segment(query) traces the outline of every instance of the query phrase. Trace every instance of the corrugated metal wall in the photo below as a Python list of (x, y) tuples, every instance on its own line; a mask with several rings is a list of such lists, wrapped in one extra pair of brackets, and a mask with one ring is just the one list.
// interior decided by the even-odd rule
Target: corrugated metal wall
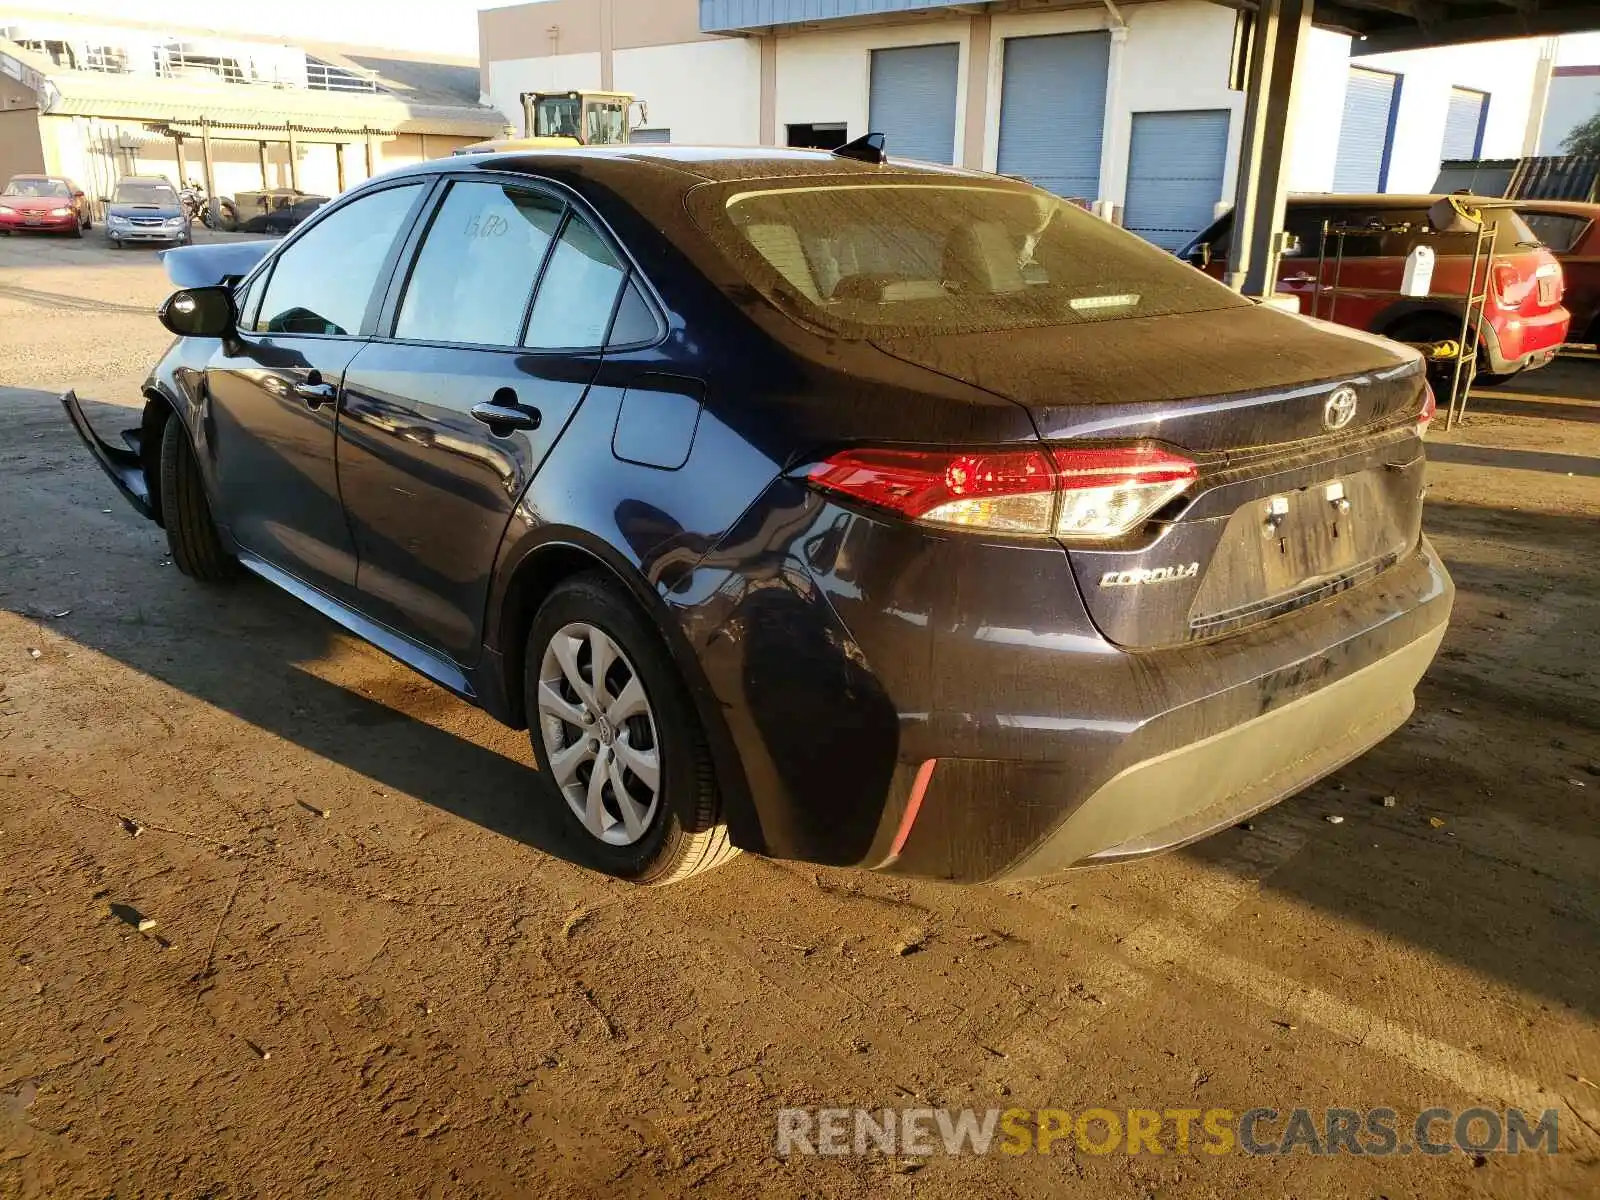
[(1399, 86), (1400, 76), (1363, 68), (1351, 67), (1336, 158), (1333, 188), (1335, 192), (1369, 193), (1384, 191), (1392, 134), (1392, 122)]
[(1001, 174), (1021, 177), (1060, 196), (1093, 200), (1098, 197), (1109, 59), (1110, 37), (1105, 31), (1007, 39), (1004, 47), (998, 169)]
[(947, 164), (954, 162), (959, 45), (955, 43), (872, 50), (869, 131), (884, 133), (889, 155)]
[(1123, 221), (1126, 228), (1162, 248), (1176, 251), (1212, 222), (1217, 202), (1222, 198), (1222, 185), (1227, 153), (1230, 113), (1226, 110), (1135, 113), (1133, 117), (1128, 179)]

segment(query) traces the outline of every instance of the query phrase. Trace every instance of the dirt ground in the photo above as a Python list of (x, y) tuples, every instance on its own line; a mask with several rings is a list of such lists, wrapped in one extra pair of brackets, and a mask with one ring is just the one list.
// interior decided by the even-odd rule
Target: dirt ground
[[(259, 582), (212, 592), (176, 574), (160, 531), (138, 518), (85, 456), (51, 393), (74, 385), (109, 429), (168, 340), (149, 313), (166, 289), (152, 253), (12, 238), (0, 248), (0, 477), (0, 1197), (564, 1196), (1209, 1197), (1596, 1196), (1600, 1180), (1600, 363), (1560, 363), (1516, 390), (1479, 397), (1471, 423), (1434, 443), (1427, 526), (1460, 586), (1453, 628), (1405, 729), (1334, 777), (1240, 828), (1159, 861), (1002, 887), (958, 888), (753, 859), (666, 890), (634, 890), (572, 867), (527, 797), (528, 743)], [(812, 1158), (775, 1155), (775, 1113), (789, 1106), (1092, 1108), (1468, 1108), (1559, 1109), (1560, 1154), (1370, 1157), (1085, 1154)]]

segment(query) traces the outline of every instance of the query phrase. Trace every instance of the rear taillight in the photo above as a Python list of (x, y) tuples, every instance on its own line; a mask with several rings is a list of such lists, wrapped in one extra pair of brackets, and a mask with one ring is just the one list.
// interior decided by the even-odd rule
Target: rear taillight
[(1419, 439), (1425, 438), (1436, 413), (1436, 397), (1430, 385), (1424, 384), (1424, 402), (1417, 421), (1416, 430)]
[(1502, 307), (1514, 308), (1520, 305), (1524, 294), (1520, 289), (1521, 279), (1516, 267), (1506, 262), (1498, 262), (1493, 265), (1492, 276), (1496, 298)]
[(1106, 540), (1131, 532), (1193, 483), (1199, 474), (1195, 463), (1179, 454), (1150, 445), (1106, 448), (1056, 448), (1021, 451), (972, 451), (861, 449), (839, 453), (809, 471), (811, 484), (928, 524), (1026, 536), (1054, 536), (1072, 540)]

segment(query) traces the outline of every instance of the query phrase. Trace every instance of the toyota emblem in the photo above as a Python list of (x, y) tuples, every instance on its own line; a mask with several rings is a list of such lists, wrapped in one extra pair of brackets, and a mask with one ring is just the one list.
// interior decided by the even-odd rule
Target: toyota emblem
[(1334, 390), (1325, 402), (1323, 414), (1323, 422), (1326, 430), (1333, 431), (1342, 429), (1351, 423), (1357, 410), (1358, 396), (1354, 386), (1342, 385)]

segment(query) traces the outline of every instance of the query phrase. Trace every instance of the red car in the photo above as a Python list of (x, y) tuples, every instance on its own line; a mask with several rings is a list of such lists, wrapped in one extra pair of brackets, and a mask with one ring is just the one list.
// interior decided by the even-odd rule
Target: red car
[(64, 233), (80, 238), (92, 225), (92, 214), (89, 201), (84, 191), (66, 177), (36, 175), (13, 176), (0, 194), (0, 233), (7, 234), (18, 230)]
[[(1446, 341), (1460, 336), (1462, 306), (1472, 268), (1471, 252), (1462, 253), (1463, 236), (1437, 234), (1429, 222), (1428, 212), (1441, 196), (1316, 194), (1289, 197), (1285, 223), (1292, 247), (1281, 257), (1279, 291), (1299, 296), (1301, 312), (1408, 342)], [(1522, 370), (1547, 365), (1567, 338), (1570, 315), (1563, 305), (1564, 281), (1561, 264), (1505, 200), (1470, 199), (1497, 212), (1497, 230), (1480, 338), (1479, 380), (1498, 383)], [(1224, 274), (1232, 223), (1230, 212), (1201, 234), (1179, 255), (1218, 278)], [(1401, 294), (1406, 258), (1417, 244), (1431, 245), (1437, 255), (1428, 296), (1414, 297)], [(1338, 239), (1329, 237), (1320, 281), (1317, 274), (1325, 221), (1345, 229), (1341, 263)], [(1349, 232), (1354, 227), (1371, 228), (1372, 232)]]
[(1564, 303), (1571, 313), (1570, 341), (1592, 344), (1600, 342), (1600, 204), (1571, 201), (1541, 200), (1515, 201), (1519, 215), (1562, 264), (1565, 282)]

